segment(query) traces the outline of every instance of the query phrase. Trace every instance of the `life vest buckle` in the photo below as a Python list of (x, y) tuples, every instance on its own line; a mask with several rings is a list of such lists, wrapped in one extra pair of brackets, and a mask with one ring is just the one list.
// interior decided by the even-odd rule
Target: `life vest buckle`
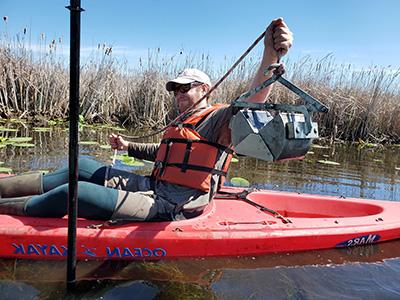
[(161, 161), (156, 161), (154, 164), (154, 168), (161, 169), (163, 168), (163, 162)]

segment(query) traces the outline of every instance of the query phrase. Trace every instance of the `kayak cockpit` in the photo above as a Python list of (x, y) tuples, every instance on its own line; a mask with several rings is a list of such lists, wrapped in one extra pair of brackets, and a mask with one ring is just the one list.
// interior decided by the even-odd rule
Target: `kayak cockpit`
[(383, 212), (383, 207), (375, 204), (363, 202), (361, 199), (342, 199), (326, 196), (307, 195), (281, 192), (280, 193), (272, 192), (268, 195), (263, 192), (252, 192), (247, 197), (248, 199), (256, 203), (280, 213), (283, 217), (302, 218), (345, 218), (369, 216), (379, 214)]

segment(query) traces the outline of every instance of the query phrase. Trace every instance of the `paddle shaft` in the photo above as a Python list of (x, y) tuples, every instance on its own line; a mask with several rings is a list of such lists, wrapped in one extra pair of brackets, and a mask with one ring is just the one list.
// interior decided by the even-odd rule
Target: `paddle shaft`
[(78, 137), (79, 105), (79, 93), (80, 59), (80, 14), (82, 10), (80, 6), (80, 0), (71, 0), (70, 5), (66, 8), (70, 10), (70, 80), (69, 119), (69, 178), (68, 201), (68, 244), (67, 267), (67, 290), (70, 291), (75, 288), (76, 280), (76, 242), (77, 220), (77, 204), (78, 182), (78, 158), (79, 154)]

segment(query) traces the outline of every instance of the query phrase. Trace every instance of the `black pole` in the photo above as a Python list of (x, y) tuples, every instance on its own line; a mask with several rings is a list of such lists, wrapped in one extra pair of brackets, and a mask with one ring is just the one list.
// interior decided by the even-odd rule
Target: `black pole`
[(76, 242), (77, 220), (77, 203), (78, 181), (78, 158), (79, 154), (78, 137), (79, 103), (79, 88), (80, 54), (80, 14), (82, 10), (80, 6), (80, 0), (70, 0), (70, 5), (66, 8), (70, 10), (70, 86), (69, 117), (69, 179), (68, 202), (68, 245), (67, 268), (67, 289), (71, 290), (75, 287), (76, 279)]

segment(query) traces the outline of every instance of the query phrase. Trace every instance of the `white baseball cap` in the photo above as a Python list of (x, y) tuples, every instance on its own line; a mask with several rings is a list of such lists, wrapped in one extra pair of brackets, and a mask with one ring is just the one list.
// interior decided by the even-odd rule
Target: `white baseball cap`
[(208, 75), (201, 71), (197, 69), (191, 68), (187, 68), (189, 69), (184, 69), (176, 78), (166, 83), (166, 87), (167, 91), (173, 91), (175, 88), (176, 84), (186, 84), (194, 82), (198, 82), (206, 84), (210, 87), (211, 87), (211, 81)]

